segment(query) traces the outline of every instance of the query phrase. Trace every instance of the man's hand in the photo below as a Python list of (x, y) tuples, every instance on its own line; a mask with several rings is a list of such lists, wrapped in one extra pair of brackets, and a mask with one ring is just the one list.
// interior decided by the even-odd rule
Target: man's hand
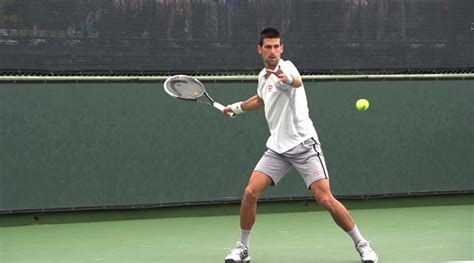
[(235, 117), (235, 116), (244, 112), (241, 106), (244, 103), (241, 101), (234, 103), (226, 106), (223, 110), (223, 113), (231, 117)]
[(227, 108), (224, 108), (223, 112), (225, 116), (229, 117), (233, 114), (235, 113), (229, 108), (229, 106), (225, 107)]
[(281, 69), (279, 65), (277, 70), (274, 70), (266, 69), (267, 75), (266, 73), (266, 78), (267, 78), (272, 74), (274, 74), (278, 78), (280, 83), (289, 85), (290, 86), (296, 88), (301, 86), (302, 84), (302, 82), (301, 77), (297, 76), (296, 77), (294, 76), (285, 74)]
[(289, 80), (288, 76), (280, 69), (282, 68), (278, 66), (277, 70), (273, 71), (275, 70), (266, 69), (267, 75), (268, 78), (271, 74), (274, 74), (278, 78), (281, 83), (290, 84), (288, 80)]

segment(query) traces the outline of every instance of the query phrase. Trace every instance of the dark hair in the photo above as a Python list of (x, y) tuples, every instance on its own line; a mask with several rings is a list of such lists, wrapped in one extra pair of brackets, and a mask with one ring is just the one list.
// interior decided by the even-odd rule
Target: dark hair
[(260, 36), (259, 45), (262, 46), (264, 39), (279, 38), (281, 39), (281, 36), (278, 30), (274, 28), (270, 27), (268, 27), (261, 31)]

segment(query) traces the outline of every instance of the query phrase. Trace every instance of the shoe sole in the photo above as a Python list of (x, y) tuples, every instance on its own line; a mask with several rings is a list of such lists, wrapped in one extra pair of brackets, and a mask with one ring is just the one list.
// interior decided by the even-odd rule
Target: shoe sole
[(361, 263), (377, 263), (378, 261), (379, 260), (374, 261), (372, 260), (368, 260), (366, 261), (362, 260)]
[(226, 258), (225, 263), (248, 263), (252, 262), (250, 260), (246, 260), (236, 261), (232, 259), (227, 259)]

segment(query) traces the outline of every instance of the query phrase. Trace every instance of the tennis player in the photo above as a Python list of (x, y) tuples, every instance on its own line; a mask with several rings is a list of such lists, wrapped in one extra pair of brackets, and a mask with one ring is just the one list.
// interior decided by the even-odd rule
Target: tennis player
[(225, 263), (250, 262), (249, 241), (252, 227), (256, 218), (257, 201), (261, 193), (272, 185), (276, 185), (287, 174), (291, 167), (295, 167), (318, 203), (330, 213), (335, 223), (345, 231), (352, 239), (364, 263), (374, 263), (378, 261), (378, 257), (367, 240), (362, 236), (355, 223), (345, 206), (335, 199), (331, 192), (328, 173), (321, 147), (316, 131), (310, 118), (304, 86), (300, 74), (292, 62), (281, 59), (283, 48), (282, 39), (279, 32), (273, 28), (265, 28), (260, 35), (260, 41), (256, 49), (263, 59), (264, 67), (258, 77), (258, 83), (257, 94), (246, 100), (229, 105), (224, 109), (224, 113), (232, 113), (238, 114), (264, 108), (270, 134), (266, 144), (267, 150), (256, 165), (245, 190), (240, 210), (240, 224), (241, 232), (240, 239), (235, 246), (225, 258)]

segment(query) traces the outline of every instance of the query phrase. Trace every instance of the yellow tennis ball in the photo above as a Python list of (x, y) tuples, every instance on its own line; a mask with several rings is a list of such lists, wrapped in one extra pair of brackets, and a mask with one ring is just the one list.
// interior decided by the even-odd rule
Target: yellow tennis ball
[(369, 108), (370, 104), (368, 100), (366, 99), (358, 99), (356, 103), (356, 108), (360, 111), (365, 111)]

